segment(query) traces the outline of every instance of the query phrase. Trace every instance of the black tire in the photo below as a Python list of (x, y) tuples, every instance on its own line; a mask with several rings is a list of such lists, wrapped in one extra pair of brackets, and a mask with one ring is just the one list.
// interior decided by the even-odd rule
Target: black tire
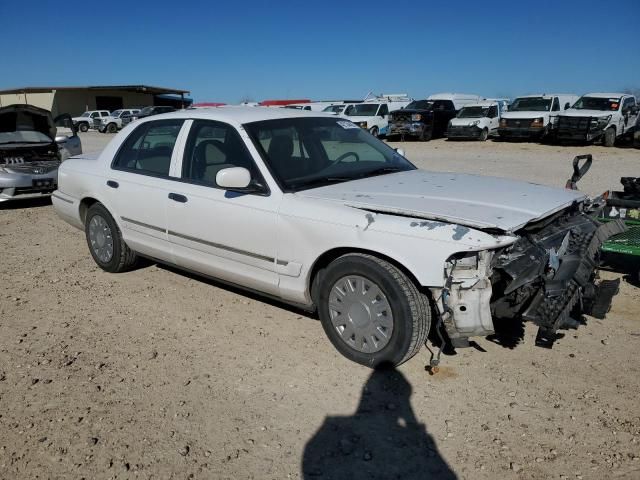
[[(104, 270), (111, 273), (118, 273), (127, 271), (134, 267), (137, 261), (137, 256), (135, 252), (128, 247), (122, 238), (121, 232), (113, 218), (106, 208), (101, 203), (96, 203), (91, 206), (87, 212), (85, 220), (85, 235), (90, 252), (97, 265)], [(91, 222), (94, 217), (101, 217), (109, 228), (113, 245), (113, 252), (108, 260), (99, 258), (93, 246), (90, 237), (90, 226)]]
[(603, 145), (606, 147), (613, 147), (615, 143), (616, 137), (616, 131), (614, 127), (610, 127), (605, 131), (603, 139)]
[(89, 126), (88, 123), (84, 122), (81, 122), (79, 125), (79, 130), (82, 132), (86, 132), (89, 130)]
[(114, 123), (109, 123), (106, 128), (106, 132), (111, 133), (116, 133), (117, 131), (117, 125)]
[(484, 128), (481, 132), (480, 136), (479, 136), (478, 140), (482, 142), (486, 141), (488, 138), (489, 133), (487, 128)]
[(374, 126), (369, 129), (370, 134), (377, 138), (378, 138), (379, 134), (379, 131), (377, 127), (375, 126)]
[(433, 133), (433, 131), (434, 130), (425, 128), (420, 135), (419, 139), (421, 140), (419, 141), (429, 141), (432, 139)]
[[(411, 279), (391, 263), (368, 254), (353, 253), (341, 256), (318, 273), (316, 294), (319, 316), (325, 332), (336, 349), (347, 358), (362, 365), (373, 368), (390, 364), (396, 366), (405, 362), (416, 355), (426, 340), (431, 324), (431, 311), (429, 298), (419, 290)], [(393, 329), (388, 343), (379, 351), (372, 353), (360, 352), (346, 343), (332, 324), (329, 308), (329, 300), (332, 288), (338, 280), (351, 275), (363, 277), (375, 283), (385, 295), (393, 315)]]

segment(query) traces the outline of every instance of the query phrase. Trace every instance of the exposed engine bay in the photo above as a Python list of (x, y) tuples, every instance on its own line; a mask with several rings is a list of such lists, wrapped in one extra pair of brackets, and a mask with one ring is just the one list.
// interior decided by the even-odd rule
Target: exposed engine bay
[[(444, 328), (454, 346), (467, 346), (469, 337), (495, 334), (494, 319), (512, 321), (524, 320), (534, 322), (539, 328), (535, 344), (550, 349), (557, 338), (559, 329), (577, 328), (582, 313), (604, 318), (618, 289), (619, 281), (597, 281), (597, 270), (600, 260), (600, 247), (610, 237), (626, 230), (625, 223), (619, 219), (603, 223), (597, 219), (605, 206), (604, 198), (599, 197), (583, 202), (579, 202), (541, 220), (530, 223), (512, 233), (518, 240), (503, 248), (452, 257), (445, 266), (446, 283), (444, 288), (432, 289)], [(591, 163), (590, 155), (574, 159), (574, 175), (566, 186), (575, 190), (577, 181), (585, 174)], [(589, 161), (580, 166), (579, 161), (584, 159)]]

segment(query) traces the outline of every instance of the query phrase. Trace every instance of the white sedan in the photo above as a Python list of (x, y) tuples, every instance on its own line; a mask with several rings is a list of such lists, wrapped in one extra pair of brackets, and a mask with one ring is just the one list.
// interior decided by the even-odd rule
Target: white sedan
[(318, 312), (326, 334), (343, 356), (370, 367), (405, 362), (419, 351), (433, 325), (456, 346), (466, 346), (469, 337), (494, 333), (494, 318), (535, 321), (539, 326), (538, 344), (550, 347), (559, 328), (571, 326), (570, 310), (593, 299), (597, 250), (602, 241), (620, 228), (618, 222), (603, 226), (596, 221), (590, 200), (578, 192), (496, 178), (420, 171), (399, 153), (347, 120), (328, 115), (285, 109), (229, 107), (182, 111), (145, 118), (123, 129), (99, 155), (74, 157), (62, 164), (53, 203), (60, 218), (85, 231), (90, 253), (101, 268), (111, 273), (132, 269), (138, 257), (145, 257), (227, 282)]

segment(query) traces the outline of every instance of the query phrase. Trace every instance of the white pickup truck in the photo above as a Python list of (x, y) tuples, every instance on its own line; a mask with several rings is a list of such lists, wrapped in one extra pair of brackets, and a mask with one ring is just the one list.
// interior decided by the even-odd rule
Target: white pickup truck
[(617, 139), (630, 134), (634, 131), (639, 109), (635, 97), (629, 94), (617, 93), (590, 93), (582, 96), (573, 106), (558, 117), (556, 136), (559, 141), (584, 141), (589, 142), (601, 139), (604, 146), (609, 147), (613, 146)]
[(94, 119), (99, 118), (108, 117), (111, 113), (107, 110), (99, 110), (95, 111), (86, 111), (81, 115), (76, 117), (72, 117), (73, 124), (79, 131), (83, 132), (87, 132), (92, 125), (93, 125)]
[(103, 133), (107, 132), (110, 133), (115, 133), (120, 129), (121, 129), (128, 123), (127, 120), (130, 120), (132, 116), (140, 112), (140, 109), (121, 109), (113, 111), (108, 117), (98, 117), (94, 118), (92, 128), (93, 128)]
[(390, 112), (404, 108), (413, 100), (405, 94), (382, 94), (382, 95), (365, 99), (363, 102), (351, 104), (346, 107), (341, 114), (341, 116), (350, 120), (354, 123), (362, 128), (367, 130), (375, 137), (388, 135), (389, 127)]

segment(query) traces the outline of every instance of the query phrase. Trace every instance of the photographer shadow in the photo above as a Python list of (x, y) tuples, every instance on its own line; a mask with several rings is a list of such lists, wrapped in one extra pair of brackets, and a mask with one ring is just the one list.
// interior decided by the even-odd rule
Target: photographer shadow
[(353, 416), (339, 417), (327, 417), (321, 427), (305, 446), (302, 462), (303, 479), (308, 480), (348, 479), (353, 480), (390, 479), (455, 479), (456, 475), (441, 456), (433, 439), (427, 432), (424, 424), (418, 422), (410, 404), (411, 386), (402, 374), (393, 368), (375, 369), (363, 388), (361, 399), (357, 410)]

